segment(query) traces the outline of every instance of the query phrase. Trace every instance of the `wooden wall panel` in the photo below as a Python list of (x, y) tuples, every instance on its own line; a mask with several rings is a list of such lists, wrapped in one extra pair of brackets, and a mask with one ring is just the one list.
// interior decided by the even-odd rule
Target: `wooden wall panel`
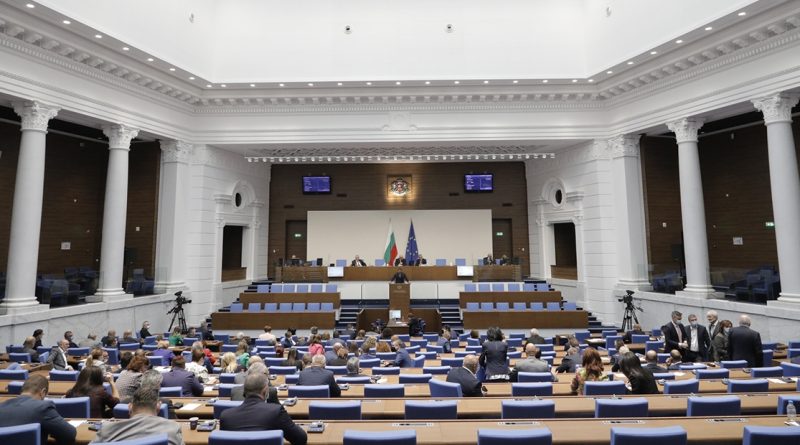
[[(273, 165), (270, 184), (269, 269), (270, 276), (274, 276), (274, 266), (277, 259), (286, 257), (286, 221), (305, 221), (308, 210), (420, 210), (443, 209), (491, 209), (493, 218), (511, 220), (512, 245), (516, 256), (521, 258), (524, 276), (528, 274), (528, 251), (527, 189), (524, 163), (519, 162), (501, 163), (440, 163), (418, 164), (341, 164), (319, 165)], [(463, 193), (463, 175), (467, 173), (481, 173), (485, 171), (494, 173), (495, 192), (491, 193)], [(388, 200), (386, 191), (388, 175), (412, 175), (413, 197), (405, 200)], [(332, 175), (332, 195), (302, 195), (302, 179), (304, 175)]]
[(161, 151), (159, 142), (142, 142), (133, 144), (129, 154), (130, 158), (126, 236), (125, 244), (127, 248), (135, 249), (137, 253), (137, 259), (131, 268), (143, 268), (148, 277), (154, 277), (159, 182)]

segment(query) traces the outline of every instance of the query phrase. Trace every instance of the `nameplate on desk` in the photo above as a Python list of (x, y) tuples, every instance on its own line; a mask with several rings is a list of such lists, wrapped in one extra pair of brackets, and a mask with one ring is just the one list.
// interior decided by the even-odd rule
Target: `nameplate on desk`
[(190, 411), (195, 410), (201, 406), (201, 404), (197, 403), (189, 403), (180, 408), (180, 410), (185, 411)]
[(608, 424), (643, 424), (646, 422), (642, 420), (636, 420), (630, 419), (632, 420), (614, 420), (604, 421), (601, 423)]
[(502, 422), (498, 422), (497, 424), (501, 426), (509, 426), (528, 425), (540, 425), (540, 422), (532, 421), (504, 421)]
[(721, 422), (744, 423), (748, 420), (744, 418), (713, 418), (711, 419), (707, 419), (708, 422), (718, 423)]
[(435, 423), (427, 422), (405, 422), (403, 423), (394, 423), (390, 425), (393, 427), (433, 427)]

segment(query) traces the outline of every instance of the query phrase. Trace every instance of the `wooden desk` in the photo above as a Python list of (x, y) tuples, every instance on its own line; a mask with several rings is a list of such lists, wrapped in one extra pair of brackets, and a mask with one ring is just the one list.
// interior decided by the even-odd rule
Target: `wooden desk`
[(481, 292), (462, 292), (459, 292), (459, 303), (461, 308), (465, 308), (467, 302), (506, 302), (510, 303), (517, 302), (540, 302), (544, 303), (549, 302), (561, 302), (562, 296), (560, 291), (536, 291), (532, 292), (528, 291), (521, 291), (517, 292), (513, 291)]
[(473, 273), (473, 281), (512, 281), (517, 282), (522, 280), (521, 273), (521, 267), (518, 265), (488, 265), (484, 266), (474, 266)]
[[(372, 329), (372, 325), (377, 319), (381, 319), (386, 323), (388, 319), (388, 309), (366, 308), (360, 311), (357, 318), (356, 327), (357, 330), (368, 330)], [(410, 311), (418, 318), (425, 320), (426, 324), (426, 331), (437, 332), (441, 329), (441, 315), (438, 309), (432, 308), (416, 308)], [(396, 331), (393, 327), (393, 331), (397, 334), (409, 334), (407, 327), (402, 332)]]
[(317, 303), (328, 302), (333, 303), (334, 308), (340, 308), (340, 292), (318, 292), (296, 293), (250, 293), (240, 293), (239, 299), (246, 307), (248, 303), (281, 303), (292, 302)]
[(335, 325), (335, 311), (315, 312), (304, 311), (306, 312), (276, 312), (272, 313), (262, 312), (243, 312), (239, 313), (219, 312), (212, 313), (212, 324), (215, 330), (244, 330), (248, 329), (257, 330), (262, 329), (266, 325), (271, 325), (274, 331), (307, 326), (317, 326), (323, 329), (333, 329)]
[(534, 326), (540, 328), (574, 328), (585, 329), (588, 325), (588, 313), (582, 310), (570, 311), (535, 311), (528, 310), (524, 311), (463, 311), (463, 322), (465, 329), (483, 329), (495, 326), (501, 326), (506, 329), (522, 329)]
[[(458, 280), (456, 266), (402, 266), (404, 272), (408, 277), (409, 281), (435, 281)], [(370, 266), (366, 267), (345, 267), (343, 281), (384, 281), (388, 282), (397, 271), (397, 267), (383, 267)]]
[(306, 283), (324, 283), (328, 282), (327, 270), (327, 266), (289, 266), (285, 267), (275, 267), (276, 278), (276, 282), (284, 282), (293, 283), (297, 282)]

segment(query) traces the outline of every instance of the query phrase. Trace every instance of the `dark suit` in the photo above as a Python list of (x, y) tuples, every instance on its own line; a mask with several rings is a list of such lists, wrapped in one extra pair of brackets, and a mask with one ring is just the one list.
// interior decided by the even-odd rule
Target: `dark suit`
[(682, 354), (685, 354), (685, 350), (678, 346), (681, 341), (688, 342), (688, 336), (685, 328), (680, 322), (677, 326), (681, 333), (680, 339), (675, 326), (671, 321), (662, 327), (662, 332), (664, 333), (665, 341), (665, 352), (668, 352), (674, 349), (679, 350)]
[(66, 358), (66, 354), (62, 354), (61, 349), (57, 346), (50, 350), (50, 353), (48, 357), (47, 363), (52, 365), (53, 369), (60, 370), (66, 370), (68, 365)]
[(659, 394), (659, 391), (652, 373), (648, 369), (643, 369), (642, 375), (633, 374), (628, 378), (631, 386), (631, 394)]
[[(708, 332), (704, 326), (698, 324), (696, 329), (694, 331), (690, 326), (686, 328), (687, 336), (687, 342), (690, 348), (686, 350), (687, 361), (694, 362), (699, 358), (702, 361), (709, 361), (709, 350), (711, 345), (711, 341)], [(693, 332), (696, 332), (698, 345), (698, 350), (696, 353), (691, 351), (691, 347), (693, 339)]]
[(561, 363), (556, 370), (557, 373), (575, 372), (577, 365), (581, 364), (581, 358), (580, 354), (574, 354), (572, 355), (565, 355), (562, 359)]
[(414, 361), (408, 352), (405, 348), (401, 348), (396, 351), (397, 353), (395, 360), (390, 365), (395, 366), (402, 368), (414, 368)]
[(479, 397), (483, 396), (481, 389), (482, 385), (475, 376), (468, 369), (461, 367), (455, 368), (454, 366), (448, 373), (446, 380), (448, 382), (461, 384), (463, 396), (468, 397)]
[(763, 363), (763, 350), (761, 338), (759, 333), (745, 326), (739, 326), (731, 329), (728, 336), (728, 354), (731, 360), (746, 360), (749, 367), (761, 367)]
[(0, 404), (0, 427), (15, 426), (38, 422), (41, 426), (41, 442), (46, 444), (48, 435), (53, 436), (58, 445), (74, 444), (76, 435), (76, 429), (64, 420), (58, 413), (53, 402), (48, 400), (41, 401), (24, 395), (12, 399)]
[(394, 263), (395, 268), (396, 267), (401, 265), (403, 266), (407, 266), (407, 261), (404, 259), (397, 258)]
[(419, 259), (415, 260), (413, 265), (416, 266), (426, 265), (427, 264), (427, 260), (425, 259)]
[(204, 391), (203, 385), (199, 382), (194, 373), (180, 368), (173, 368), (172, 370), (163, 374), (162, 387), (181, 387), (181, 396), (193, 396), (197, 397), (202, 395)]
[(632, 342), (632, 335), (643, 335), (647, 334), (644, 331), (640, 330), (631, 330), (627, 332), (626, 332), (624, 336), (623, 337), (623, 342), (627, 344)]
[(482, 260), (483, 265), (494, 265), (495, 263), (494, 258), (492, 257), (484, 257)]
[(527, 343), (531, 343), (535, 345), (542, 344), (546, 344), (544, 338), (539, 335), (533, 335), (525, 340), (526, 345)]
[(317, 366), (310, 366), (299, 373), (298, 385), (305, 386), (328, 385), (330, 389), (330, 397), (341, 397), (341, 390), (335, 380), (333, 372)]
[(295, 424), (283, 406), (277, 403), (267, 403), (261, 398), (257, 396), (248, 396), (240, 406), (225, 410), (220, 417), (220, 429), (234, 431), (249, 431), (282, 430), (285, 439), (293, 445), (305, 445), (307, 441), (307, 434), (303, 429)]
[(483, 343), (482, 350), (480, 357), (480, 365), (485, 368), (485, 374), (487, 379), (488, 379), (496, 375), (509, 375), (509, 369), (507, 365), (507, 354), (508, 348), (507, 344), (501, 341), (487, 341)]
[(663, 373), (668, 372), (666, 368), (662, 367), (655, 363), (648, 363), (643, 366), (643, 368), (648, 370), (652, 373)]
[(355, 260), (355, 259), (351, 261), (351, 267), (356, 267), (358, 266), (365, 267), (366, 265), (365, 261), (361, 259)]
[(391, 279), (391, 282), (396, 283), (406, 283), (409, 281), (406, 274), (404, 272), (398, 271), (400, 272), (395, 273)]

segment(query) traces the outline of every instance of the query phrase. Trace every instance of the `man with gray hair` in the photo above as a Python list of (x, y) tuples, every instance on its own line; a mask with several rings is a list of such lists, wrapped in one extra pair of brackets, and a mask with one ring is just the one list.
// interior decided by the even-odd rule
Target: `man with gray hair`
[(453, 367), (448, 373), (446, 380), (448, 382), (461, 384), (463, 397), (482, 397), (486, 391), (476, 376), (479, 363), (479, 357), (473, 354), (469, 354), (463, 358), (463, 366), (459, 368)]
[[(241, 386), (233, 387), (231, 391), (231, 400), (236, 401), (240, 401), (245, 399), (244, 392), (244, 384), (248, 376), (256, 374), (269, 375), (268, 367), (261, 361), (251, 361), (248, 365), (246, 373), (237, 373), (234, 379), (234, 383)], [(270, 403), (279, 403), (277, 392), (277, 389), (270, 385), (267, 400)]]
[(709, 334), (712, 339), (717, 335), (722, 328), (720, 322), (718, 318), (718, 313), (714, 310), (708, 310), (706, 316), (708, 323), (707, 330)]
[(299, 373), (298, 385), (305, 386), (328, 385), (330, 392), (330, 397), (341, 397), (341, 390), (335, 380), (334, 374), (332, 371), (325, 369), (326, 361), (324, 355), (316, 355), (312, 357), (311, 364)]
[(255, 373), (247, 375), (244, 385), (245, 400), (240, 406), (228, 409), (220, 415), (220, 429), (232, 431), (249, 431), (282, 430), (284, 438), (294, 445), (305, 445), (307, 441), (307, 434), (302, 428), (295, 424), (283, 406), (278, 403), (263, 403), (269, 389), (268, 378), (265, 374)]
[(545, 344), (545, 340), (544, 338), (540, 336), (538, 329), (534, 328), (533, 327), (530, 331), (530, 337), (527, 338), (526, 343), (535, 344), (533, 345), (540, 344)]
[(747, 361), (747, 367), (759, 367), (763, 366), (763, 351), (761, 338), (758, 332), (750, 328), (751, 322), (749, 315), (742, 314), (739, 319), (739, 326), (732, 328), (728, 335), (728, 353), (731, 360), (743, 360)]
[[(159, 399), (158, 386), (154, 386), (152, 377), (145, 383), (145, 377), (141, 387), (134, 392), (130, 405), (130, 418), (116, 422), (108, 422), (104, 424), (91, 443), (100, 443), (126, 441), (156, 435), (166, 435), (170, 445), (184, 445), (180, 424), (158, 416), (161, 403)], [(144, 374), (149, 374), (151, 370)]]
[(360, 359), (357, 357), (350, 357), (347, 362), (346, 366), (347, 370), (347, 377), (360, 377), (365, 375), (360, 373)]

